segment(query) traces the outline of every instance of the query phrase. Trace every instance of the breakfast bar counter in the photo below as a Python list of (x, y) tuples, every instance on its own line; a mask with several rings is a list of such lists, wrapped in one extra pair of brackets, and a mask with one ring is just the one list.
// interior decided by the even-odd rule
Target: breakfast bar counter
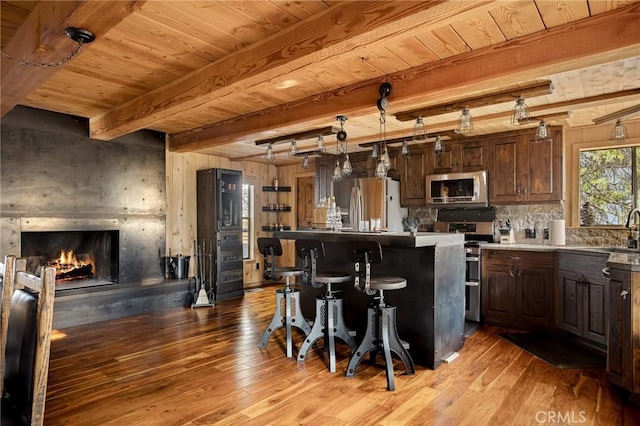
[[(400, 338), (409, 343), (411, 355), (416, 363), (434, 369), (463, 345), (465, 302), (465, 259), (463, 234), (418, 232), (415, 236), (408, 232), (362, 232), (310, 230), (306, 231), (284, 231), (274, 232), (274, 236), (283, 240), (318, 239), (325, 244), (325, 259), (318, 260), (318, 271), (337, 271), (353, 273), (354, 266), (347, 257), (346, 244), (350, 241), (376, 241), (381, 244), (383, 252), (383, 263), (372, 265), (372, 275), (390, 275), (404, 277), (407, 281), (407, 288), (385, 292), (385, 300), (390, 304), (397, 307), (397, 324)], [(348, 283), (336, 288), (342, 290), (345, 322), (350, 329), (356, 330), (356, 341), (366, 328), (367, 306), (372, 298), (353, 288), (352, 284)], [(315, 297), (323, 292), (324, 288), (316, 289), (309, 286), (299, 285), (301, 293), (301, 308), (306, 318), (313, 319), (315, 315)]]

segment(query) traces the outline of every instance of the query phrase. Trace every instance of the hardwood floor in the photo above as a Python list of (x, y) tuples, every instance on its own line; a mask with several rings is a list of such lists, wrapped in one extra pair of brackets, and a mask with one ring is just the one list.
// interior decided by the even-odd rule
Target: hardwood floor
[[(222, 301), (213, 308), (173, 308), (167, 311), (59, 330), (52, 343), (45, 425), (206, 425), (210, 424), (275, 425), (305, 424), (322, 425), (364, 424), (463, 425), (579, 424), (584, 425), (640, 425), (640, 408), (626, 403), (616, 389), (608, 383), (602, 370), (556, 369), (499, 337), (495, 328), (485, 327), (467, 340), (457, 359), (434, 370), (418, 366), (415, 376), (406, 376), (396, 369), (396, 391), (388, 393), (383, 368), (362, 362), (354, 379), (344, 377), (349, 354), (346, 345), (338, 344), (338, 373), (328, 373), (321, 349), (310, 350), (304, 364), (285, 357), (282, 329), (274, 333), (265, 351), (258, 350), (258, 342), (273, 313), (274, 286), (263, 291), (247, 293), (244, 298)], [(303, 336), (296, 333), (296, 347), (300, 345)]]

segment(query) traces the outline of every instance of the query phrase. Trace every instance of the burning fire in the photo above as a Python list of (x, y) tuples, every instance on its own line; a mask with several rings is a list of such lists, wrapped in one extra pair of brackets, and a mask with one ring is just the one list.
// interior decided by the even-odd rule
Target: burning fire
[(91, 276), (95, 273), (94, 268), (95, 268), (94, 263), (90, 258), (84, 259), (82, 254), (80, 260), (76, 255), (73, 250), (61, 250), (59, 257), (52, 259), (49, 263), (57, 269), (56, 274), (57, 277), (72, 278), (80, 278), (85, 275)]

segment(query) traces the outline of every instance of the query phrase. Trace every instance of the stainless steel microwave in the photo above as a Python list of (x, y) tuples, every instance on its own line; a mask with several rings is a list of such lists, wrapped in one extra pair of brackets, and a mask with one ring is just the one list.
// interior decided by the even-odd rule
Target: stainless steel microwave
[(477, 171), (475, 172), (468, 172), (431, 175), (427, 175), (426, 180), (426, 190), (427, 204), (439, 206), (452, 206), (456, 205), (473, 206), (488, 206), (488, 196), (487, 171)]

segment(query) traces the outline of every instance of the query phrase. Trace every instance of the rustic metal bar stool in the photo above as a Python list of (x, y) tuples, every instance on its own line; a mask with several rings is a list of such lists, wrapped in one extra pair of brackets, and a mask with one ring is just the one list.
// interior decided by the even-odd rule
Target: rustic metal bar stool
[(401, 289), (406, 287), (407, 283), (405, 279), (400, 277), (371, 277), (371, 264), (382, 262), (382, 250), (379, 243), (372, 241), (353, 241), (347, 243), (347, 256), (354, 262), (355, 270), (355, 288), (369, 295), (376, 295), (373, 302), (369, 304), (367, 316), (367, 328), (362, 341), (350, 360), (347, 368), (346, 377), (353, 377), (360, 362), (365, 355), (371, 352), (371, 359), (375, 362), (375, 355), (379, 352), (383, 353), (386, 366), (387, 389), (391, 391), (395, 390), (393, 362), (391, 355), (395, 354), (403, 362), (407, 375), (415, 374), (415, 368), (412, 358), (398, 336), (396, 324), (396, 308), (386, 304), (384, 298), (384, 291)]
[(301, 312), (300, 305), (299, 290), (291, 287), (290, 277), (302, 276), (303, 272), (302, 268), (294, 267), (277, 267), (275, 259), (283, 254), (281, 243), (278, 238), (268, 238), (262, 237), (257, 239), (259, 250), (264, 257), (264, 279), (279, 280), (284, 276), (286, 280), (285, 288), (276, 290), (276, 309), (273, 318), (264, 333), (259, 345), (260, 349), (265, 349), (269, 338), (274, 331), (283, 327), (285, 328), (286, 346), (286, 357), (292, 357), (292, 327), (297, 327), (307, 335), (310, 333), (311, 329)]
[(357, 346), (344, 321), (343, 314), (343, 302), (342, 297), (332, 290), (332, 285), (351, 281), (351, 274), (340, 272), (316, 272), (317, 260), (325, 257), (324, 245), (320, 240), (302, 239), (295, 242), (297, 255), (303, 262), (303, 283), (316, 288), (326, 285), (326, 293), (316, 297), (316, 316), (311, 331), (305, 339), (298, 353), (298, 362), (304, 361), (308, 349), (319, 339), (323, 339), (324, 349), (329, 351), (329, 372), (336, 373), (335, 337), (339, 338), (348, 345), (352, 354)]

